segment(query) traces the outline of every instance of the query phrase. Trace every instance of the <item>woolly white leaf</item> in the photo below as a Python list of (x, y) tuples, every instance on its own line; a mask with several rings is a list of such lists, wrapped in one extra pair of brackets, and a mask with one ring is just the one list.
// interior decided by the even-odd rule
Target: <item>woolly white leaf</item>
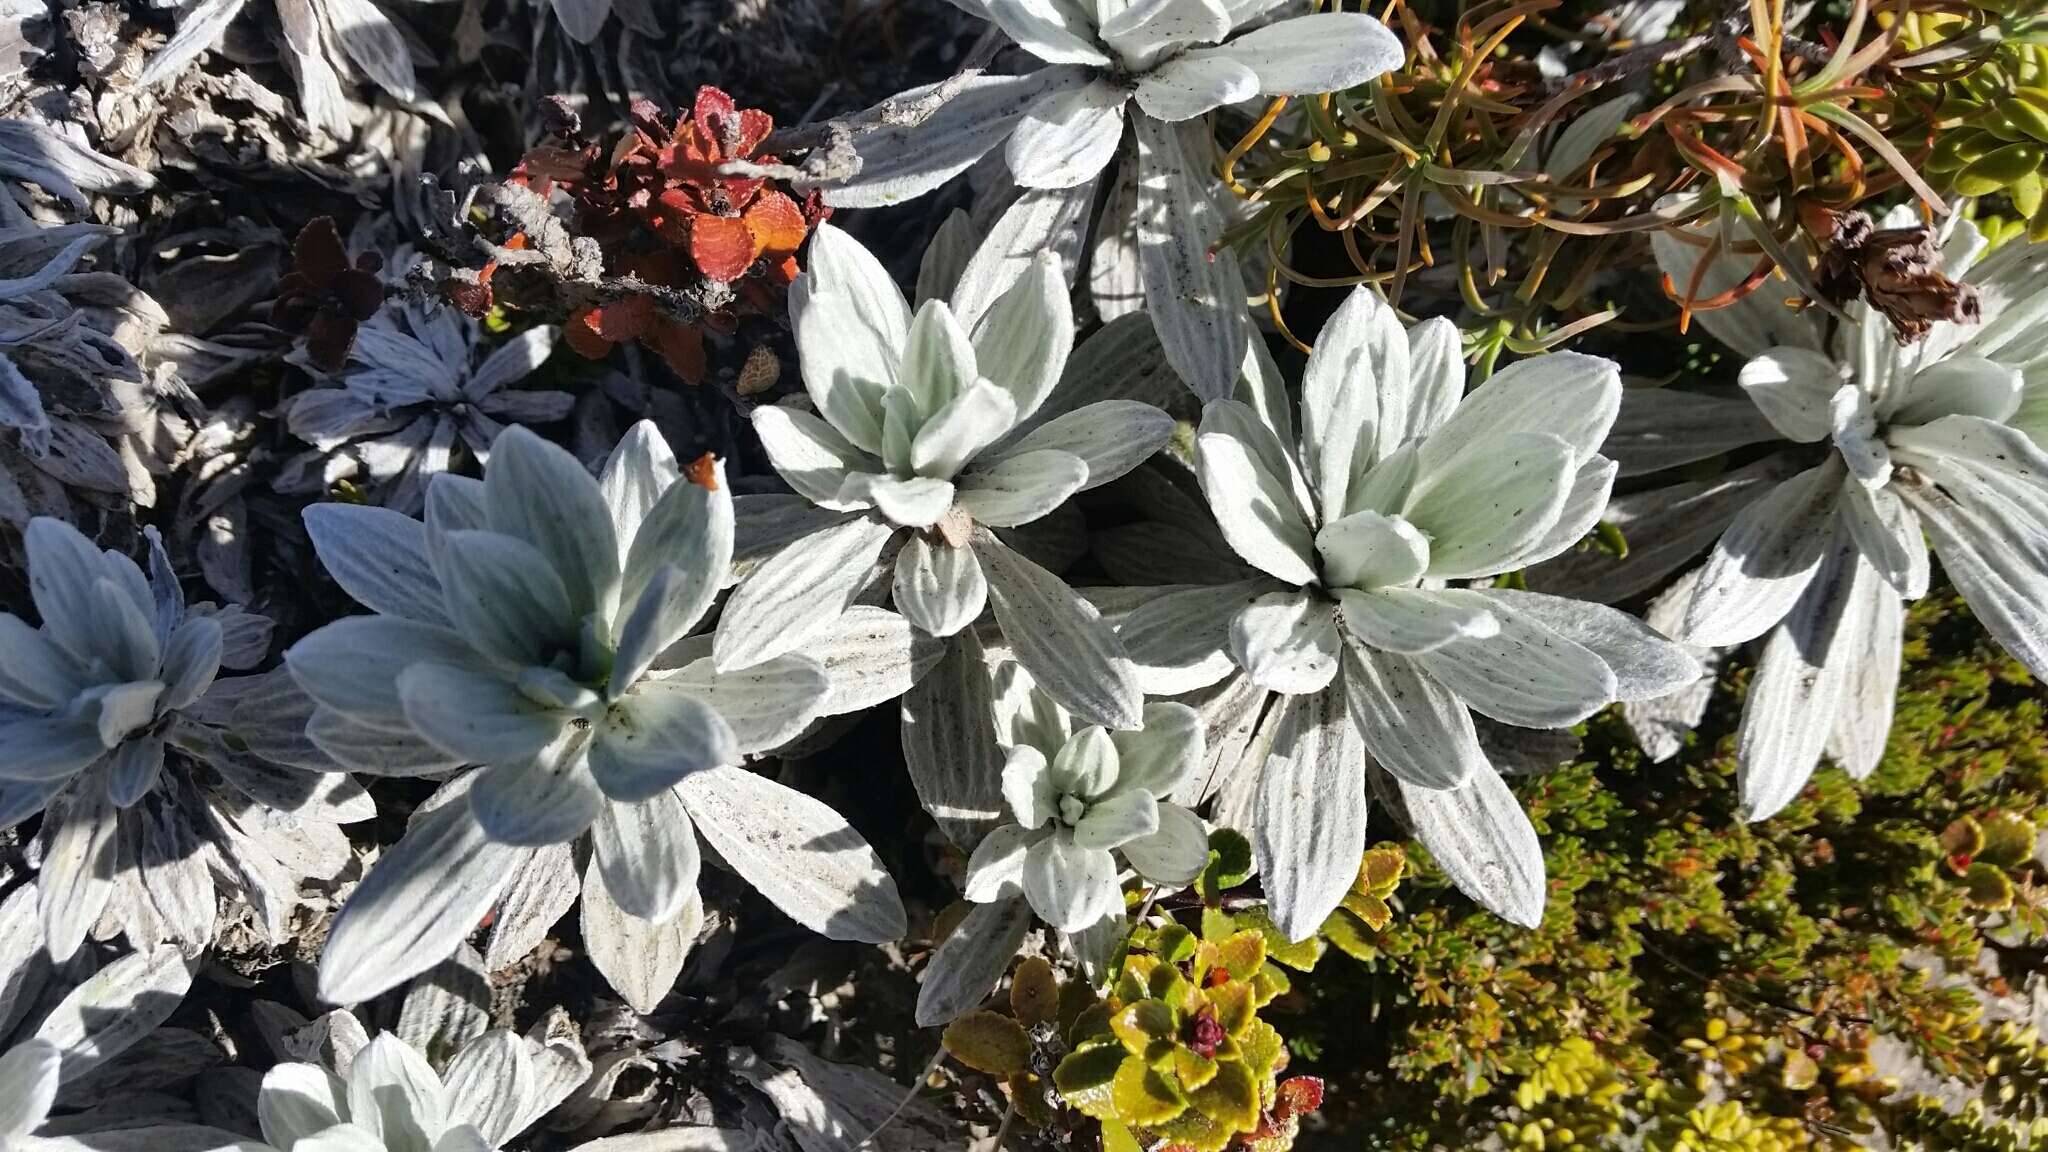
[(979, 1005), (997, 985), (1016, 955), (1033, 920), (1028, 904), (1023, 899), (1012, 898), (973, 906), (943, 941), (935, 948), (924, 971), (915, 1010), (915, 1022), (922, 1028), (942, 1025)]
[(648, 681), (611, 707), (590, 748), (590, 770), (607, 797), (634, 803), (650, 797), (691, 774), (719, 765), (736, 763), (740, 757), (738, 738), (710, 702), (699, 697), (689, 681), (671, 678)]
[(970, 543), (989, 585), (989, 601), (996, 619), (1019, 661), (1030, 673), (1042, 691), (1085, 722), (1112, 728), (1133, 728), (1141, 721), (1141, 700), (1135, 670), (1112, 629), (1095, 610), (1056, 577), (1007, 547), (986, 532), (978, 530)]
[(1067, 452), (1049, 448), (1008, 454), (992, 465), (966, 473), (959, 479), (958, 504), (975, 522), (1005, 529), (1030, 524), (1050, 514), (1075, 493), (1087, 486), (1089, 471), (1086, 461)]
[(1400, 40), (1376, 19), (1359, 13), (1323, 12), (1279, 20), (1240, 36), (1219, 47), (1197, 51), (1196, 56), (1221, 57), (1246, 65), (1258, 75), (1260, 93), (1271, 95), (1319, 93), (1351, 88), (1400, 67), (1406, 53)]
[[(1049, 67), (1020, 76), (983, 75), (948, 84), (954, 95), (916, 124), (891, 124), (861, 135), (857, 147), (862, 166), (856, 176), (821, 188), (825, 201), (835, 207), (855, 208), (885, 206), (918, 197), (966, 170), (1008, 135), (1027, 109), (1047, 92), (1087, 84), (1089, 74), (1082, 68)], [(936, 84), (905, 91), (890, 99), (894, 105), (914, 105), (931, 95)]]
[(797, 649), (821, 633), (845, 611), (867, 577), (874, 560), (896, 530), (890, 525), (863, 516), (796, 540), (760, 564), (731, 595), (722, 614), (714, 646), (714, 660), (721, 670), (740, 668)]
[(1288, 467), (1279, 441), (1247, 406), (1228, 400), (1206, 405), (1195, 457), (1202, 488), (1224, 537), (1245, 561), (1287, 583), (1301, 586), (1316, 581), (1313, 542), (1304, 511), (1294, 498), (1290, 476), (1277, 470)]
[(1118, 635), (1136, 669), (1141, 688), (1150, 695), (1176, 695), (1212, 685), (1232, 671), (1234, 664), (1227, 650), (1230, 636), (1229, 621), (1258, 594), (1259, 582), (1243, 582), (1234, 584), (1158, 590), (1118, 623)]
[(1518, 801), (1491, 767), (1482, 763), (1467, 784), (1452, 790), (1434, 790), (1403, 783), (1399, 786), (1412, 832), (1456, 886), (1481, 905), (1510, 923), (1532, 929), (1541, 923), (1547, 892), (1544, 862), (1540, 841)]
[(1367, 812), (1364, 752), (1346, 708), (1341, 687), (1333, 686), (1315, 694), (1291, 699), (1272, 752), (1258, 778), (1254, 848), (1277, 927), (1291, 940), (1307, 939), (1339, 904), (1358, 875), (1352, 860), (1365, 853)]
[(419, 817), (395, 846), (388, 850), (354, 891), (333, 924), (319, 962), (319, 996), (330, 1003), (349, 1004), (368, 999), (434, 966), (452, 952), (490, 909), (511, 873), (520, 849), (488, 841), (465, 803), (457, 800)]
[(921, 533), (911, 538), (897, 555), (893, 592), (894, 604), (910, 622), (935, 637), (950, 636), (973, 622), (981, 613), (987, 598), (987, 584), (971, 550), (933, 543)]
[(1797, 796), (1816, 767), (1845, 696), (1848, 660), (1829, 659), (1838, 642), (1853, 642), (1865, 626), (1862, 599), (1855, 594), (1855, 584), (1877, 576), (1851, 549), (1839, 545), (1779, 626), (1772, 630), (1757, 661), (1737, 738), (1738, 779), (1742, 817), (1751, 821), (1769, 818)]
[(1269, 592), (1241, 608), (1231, 619), (1229, 641), (1232, 658), (1263, 688), (1289, 694), (1320, 692), (1337, 674), (1340, 640), (1336, 626), (1334, 605), (1302, 591)]
[(191, 985), (192, 966), (176, 947), (165, 946), (130, 954), (108, 965), (69, 993), (43, 1020), (34, 1037), (51, 1044), (61, 1053), (63, 1078), (72, 1081), (143, 1039), (172, 1013)]
[(1783, 437), (1797, 442), (1810, 443), (1827, 439), (1830, 430), (1829, 401), (1843, 383), (1842, 374), (1830, 357), (1808, 349), (1790, 347), (1773, 349), (1743, 364), (1737, 379), (1744, 392)]
[(842, 817), (815, 799), (738, 767), (720, 767), (689, 775), (677, 787), (701, 834), (730, 866), (794, 921), (833, 939), (879, 942), (901, 938), (908, 924), (896, 887), (874, 851)]
[(1247, 100), (1259, 94), (1259, 76), (1247, 65), (1234, 59), (1189, 52), (1170, 60), (1140, 77), (1133, 96), (1145, 115), (1169, 123), (1184, 122), (1221, 106)]
[(1343, 662), (1343, 685), (1354, 722), (1373, 760), (1404, 783), (1427, 789), (1459, 788), (1487, 765), (1468, 712), (1453, 693), (1422, 673), (1410, 659), (1393, 653), (1367, 650), (1355, 644), (1348, 647)]
[(1149, 404), (1131, 400), (1104, 400), (1066, 413), (1037, 426), (1001, 453), (1004, 459), (1040, 450), (1056, 450), (1080, 458), (1086, 466), (1084, 489), (1096, 488), (1126, 474), (1164, 447), (1171, 438), (1176, 424), (1168, 414)]
[(1106, 79), (1095, 79), (1079, 87), (1054, 90), (1034, 102), (1019, 120), (1008, 141), (1005, 154), (1014, 180), (1025, 188), (1068, 189), (1090, 181), (1112, 160), (1123, 137), (1123, 107), (1129, 94)]
[[(787, 654), (732, 672), (717, 672), (708, 658), (697, 659), (658, 680), (658, 690), (686, 693), (712, 708), (730, 730), (738, 751), (744, 754), (763, 752), (778, 747), (799, 735), (825, 709), (833, 688), (827, 668), (809, 655)], [(806, 653), (817, 651), (814, 645), (806, 645)]]
[(646, 920), (663, 923), (680, 912), (687, 898), (695, 893), (700, 861), (694, 831), (687, 812), (673, 790), (665, 789), (636, 804), (606, 803), (592, 827), (593, 856), (607, 891), (623, 912)]
[(659, 923), (627, 914), (616, 906), (603, 882), (598, 879), (594, 862), (586, 877), (580, 915), (583, 934), (592, 962), (609, 983), (636, 1012), (651, 1013), (674, 985), (703, 925), (702, 903), (694, 888), (687, 893), (680, 913)]
[(1001, 819), (1003, 808), (1000, 781), (1004, 758), (989, 724), (981, 720), (993, 711), (993, 690), (982, 651), (971, 630), (952, 639), (942, 659), (902, 697), (901, 730), (905, 762), (920, 802), (948, 837), (968, 851)]
[(1451, 589), (1438, 594), (1446, 602), (1489, 614), (1498, 622), (1494, 635), (1464, 639), (1415, 656), (1415, 663), (1428, 677), (1442, 685), (1473, 710), (1501, 722), (1532, 728), (1561, 728), (1579, 722), (1615, 699), (1615, 674), (1597, 653), (1480, 591)]
[(1234, 251), (1216, 247), (1222, 237), (1222, 220), (1209, 195), (1208, 182), (1200, 176), (1205, 166), (1189, 161), (1175, 127), (1147, 115), (1134, 118), (1140, 171), (1137, 215), (1141, 270), (1147, 305), (1169, 363), (1199, 398), (1210, 401), (1230, 396), (1246, 350), (1245, 292)]
[[(1081, 248), (1087, 237), (1095, 185), (1092, 181), (1064, 189), (1026, 189), (984, 233), (950, 293), (950, 303), (958, 319), (975, 335), (977, 354), (986, 374), (1014, 394), (1022, 418), (1034, 411), (1058, 378), (1059, 366), (1072, 348), (1067, 291), (1078, 271)], [(996, 303), (1020, 291), (1025, 295), (1009, 304), (1018, 315), (995, 329), (987, 320)], [(1032, 329), (1049, 321), (1056, 341), (1062, 325), (1069, 329), (1062, 344), (1032, 333)], [(1018, 287), (1040, 272), (1046, 277), (1027, 289)], [(998, 349), (992, 338), (999, 332), (1009, 332)], [(1049, 377), (1042, 370), (1053, 364)]]
[(1394, 587), (1363, 591), (1342, 588), (1337, 593), (1345, 625), (1351, 635), (1368, 647), (1408, 655), (1426, 653), (1463, 641), (1488, 639), (1500, 631), (1499, 621), (1481, 605), (1455, 599), (1441, 591), (1414, 588)]
[(1722, 646), (1741, 643), (1758, 636), (1785, 617), (1813, 579), (1834, 537), (1834, 515), (1844, 469), (1832, 455), (1826, 462), (1781, 483), (1736, 516), (1708, 556), (1677, 638), (1700, 646)]

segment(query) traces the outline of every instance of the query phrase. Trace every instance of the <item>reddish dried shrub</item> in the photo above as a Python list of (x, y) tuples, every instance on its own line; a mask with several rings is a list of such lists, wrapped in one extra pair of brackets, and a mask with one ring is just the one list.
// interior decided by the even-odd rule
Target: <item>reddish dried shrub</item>
[(801, 201), (766, 177), (722, 175), (719, 167), (735, 160), (775, 166), (779, 159), (757, 151), (774, 126), (767, 112), (738, 108), (727, 93), (708, 85), (699, 89), (691, 112), (669, 124), (652, 102), (637, 101), (630, 111), (631, 129), (614, 144), (584, 139), (572, 125), (528, 153), (514, 177), (540, 192), (559, 190), (574, 200), (573, 231), (597, 241), (604, 253), (606, 274), (676, 291), (698, 305), (694, 317), (649, 295), (625, 295), (575, 309), (566, 321), (566, 341), (585, 357), (600, 358), (619, 342), (637, 341), (659, 354), (682, 379), (693, 384), (704, 376), (704, 331), (732, 332), (740, 315), (779, 313), (784, 291), (799, 272), (795, 255), (812, 227), (830, 213), (813, 193)]

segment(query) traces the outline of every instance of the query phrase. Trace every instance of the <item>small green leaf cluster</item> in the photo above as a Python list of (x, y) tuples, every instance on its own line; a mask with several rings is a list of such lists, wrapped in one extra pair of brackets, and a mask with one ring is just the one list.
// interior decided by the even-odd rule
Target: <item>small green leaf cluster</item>
[(1051, 1069), (1050, 1051), (1064, 1048), (1063, 1038), (1071, 1032), (1082, 1012), (1095, 1004), (1095, 995), (1083, 980), (1062, 981), (1051, 964), (1040, 957), (1028, 957), (1018, 964), (1011, 978), (1008, 1015), (986, 1008), (968, 1012), (951, 1023), (943, 1034), (943, 1046), (953, 1057), (974, 1070), (1002, 1079), (1016, 1115), (1037, 1128), (1053, 1125), (1059, 1120), (1057, 1098), (1050, 1092), (1042, 1071)]
[[(1936, 141), (1925, 162), (1928, 175), (1941, 186), (1967, 198), (1999, 197), (2009, 218), (2031, 239), (2048, 238), (2048, 48), (2013, 35), (1997, 45), (1979, 64), (1939, 84), (1910, 85), (1898, 94), (1900, 104), (1933, 105)], [(1912, 13), (1902, 24), (1901, 44), (1915, 50), (1935, 50), (1975, 27), (1970, 18), (1934, 10)]]
[(1149, 1132), (1203, 1152), (1214, 1152), (1261, 1131), (1265, 1114), (1276, 1100), (1277, 1074), (1287, 1057), (1278, 1031), (1258, 1017), (1258, 1010), (1291, 985), (1277, 967), (1268, 964), (1265, 938), (1257, 930), (1238, 930), (1224, 917), (1209, 918), (1202, 937), (1177, 924), (1139, 927), (1107, 997), (1078, 1020), (1074, 1050), (1060, 1062), (1053, 1081), (1066, 1103), (1104, 1124), (1106, 1146), (1127, 1146), (1132, 1129)]
[(1356, 884), (1317, 936), (1291, 943), (1274, 925), (1253, 887), (1251, 845), (1234, 830), (1213, 831), (1206, 865), (1192, 887), (1146, 909), (1120, 947), (1107, 987), (1099, 993), (1080, 977), (1064, 978), (1043, 958), (1027, 958), (1012, 972), (1007, 1013), (988, 1007), (964, 1014), (946, 1029), (943, 1046), (961, 1064), (1002, 1081), (1016, 1118), (1033, 1126), (1071, 1132), (1099, 1127), (1103, 1148), (1126, 1152), (1162, 1144), (1198, 1152), (1283, 1152), (1292, 1147), (1302, 1117), (1322, 1107), (1323, 1083), (1313, 1076), (1281, 1077), (1292, 1057), (1284, 1040), (1260, 1013), (1294, 988), (1289, 972), (1313, 969), (1331, 942), (1354, 956), (1373, 956), (1377, 935), (1388, 927), (1406, 858), (1398, 846), (1380, 845), (1364, 855)]

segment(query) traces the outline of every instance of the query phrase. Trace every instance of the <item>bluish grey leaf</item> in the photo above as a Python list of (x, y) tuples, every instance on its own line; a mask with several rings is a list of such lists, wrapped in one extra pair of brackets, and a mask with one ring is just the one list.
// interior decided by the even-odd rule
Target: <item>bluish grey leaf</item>
[(349, 596), (376, 612), (442, 626), (450, 625), (440, 583), (428, 559), (425, 527), (417, 520), (386, 509), (357, 504), (323, 503), (307, 506), (302, 515), (308, 534), (326, 570)]
[(591, 770), (607, 797), (628, 802), (641, 801), (691, 775), (718, 765), (737, 763), (741, 755), (736, 737), (715, 708), (682, 683), (669, 680), (648, 680), (639, 685), (633, 693), (612, 704), (593, 741), (590, 752)]

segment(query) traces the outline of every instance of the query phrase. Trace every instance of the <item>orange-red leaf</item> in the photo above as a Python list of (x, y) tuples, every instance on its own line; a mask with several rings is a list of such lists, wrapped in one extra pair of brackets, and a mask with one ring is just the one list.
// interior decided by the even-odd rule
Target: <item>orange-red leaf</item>
[(702, 273), (713, 281), (728, 282), (741, 278), (761, 251), (748, 221), (736, 218), (701, 215), (691, 220), (690, 247), (692, 258)]
[(643, 335), (657, 318), (656, 308), (652, 300), (644, 296), (627, 296), (592, 311), (588, 321), (595, 332), (605, 340), (615, 343), (631, 340)]
[(745, 224), (753, 236), (756, 255), (764, 254), (781, 257), (793, 254), (802, 244), (809, 230), (801, 209), (793, 199), (780, 191), (768, 190), (763, 192), (745, 214)]

